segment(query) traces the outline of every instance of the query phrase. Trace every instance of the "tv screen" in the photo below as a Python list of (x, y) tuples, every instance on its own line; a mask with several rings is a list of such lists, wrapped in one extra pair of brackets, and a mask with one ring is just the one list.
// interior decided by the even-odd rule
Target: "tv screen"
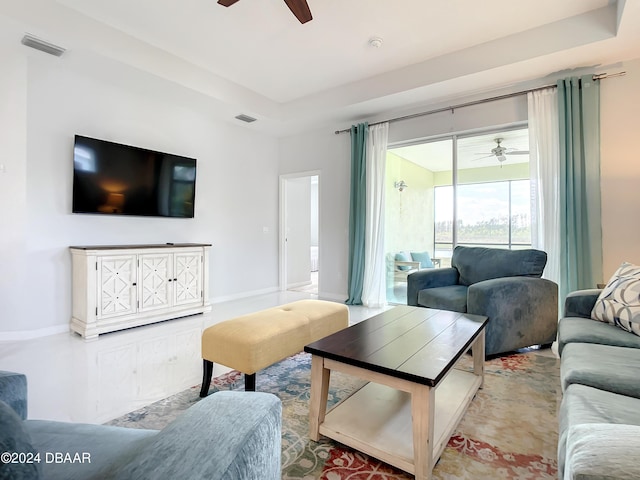
[(72, 212), (77, 213), (172, 217), (192, 218), (194, 214), (196, 167), (195, 159), (115, 143), (97, 139), (76, 135), (74, 145), (74, 166)]

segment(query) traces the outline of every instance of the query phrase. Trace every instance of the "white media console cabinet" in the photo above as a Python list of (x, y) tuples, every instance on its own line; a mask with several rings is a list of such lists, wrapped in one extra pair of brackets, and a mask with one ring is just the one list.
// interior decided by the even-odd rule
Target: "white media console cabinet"
[(210, 244), (193, 244), (126, 245), (98, 246), (70, 246), (72, 258), (72, 314), (70, 329), (87, 339), (94, 338), (101, 334), (162, 321), (211, 311), (208, 295), (208, 268)]

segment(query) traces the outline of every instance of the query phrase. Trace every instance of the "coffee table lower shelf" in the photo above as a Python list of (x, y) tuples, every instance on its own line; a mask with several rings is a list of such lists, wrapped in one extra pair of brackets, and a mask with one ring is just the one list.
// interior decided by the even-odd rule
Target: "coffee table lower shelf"
[[(411, 394), (382, 384), (370, 382), (331, 409), (326, 415), (324, 420), (319, 426), (319, 433), (405, 471), (415, 475)], [(453, 369), (435, 389), (435, 400), (433, 420), (432, 465), (437, 461), (473, 398), (482, 384), (482, 377), (471, 372)]]

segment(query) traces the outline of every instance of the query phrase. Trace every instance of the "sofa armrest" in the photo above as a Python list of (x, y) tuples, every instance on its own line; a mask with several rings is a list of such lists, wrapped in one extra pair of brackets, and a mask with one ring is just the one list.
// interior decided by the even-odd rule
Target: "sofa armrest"
[(26, 376), (23, 374), (5, 371), (0, 371), (0, 399), (7, 404), (24, 420), (27, 418), (27, 385)]
[(410, 274), (407, 279), (407, 305), (417, 306), (418, 295), (419, 291), (428, 288), (432, 288), (455, 285), (458, 284), (459, 275), (457, 269), (451, 267), (447, 268), (425, 269)]
[(635, 478), (640, 478), (640, 464), (636, 461), (638, 453), (640, 453), (640, 426), (617, 424), (581, 424), (570, 427), (567, 438), (566, 459), (563, 480), (593, 480), (597, 479), (618, 480), (625, 480)]
[(154, 480), (160, 478), (179, 478), (221, 480), (281, 480), (281, 433), (282, 407), (280, 399), (272, 394), (256, 392), (224, 391), (212, 394), (193, 405), (141, 448), (131, 453), (130, 457), (109, 468), (101, 478), (130, 478)]
[(563, 317), (577, 317), (590, 318), (592, 310), (599, 295), (602, 290), (600, 289), (587, 289), (583, 290), (574, 291), (568, 294), (565, 300)]

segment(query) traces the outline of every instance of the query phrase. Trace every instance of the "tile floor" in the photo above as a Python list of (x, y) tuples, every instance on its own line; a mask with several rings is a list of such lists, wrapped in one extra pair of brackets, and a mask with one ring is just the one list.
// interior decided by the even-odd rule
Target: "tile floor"
[[(200, 351), (200, 338), (203, 329), (222, 320), (301, 299), (318, 297), (310, 293), (289, 291), (268, 294), (215, 304), (211, 313), (183, 318), (104, 335), (95, 340), (87, 341), (75, 334), (66, 333), (29, 340), (10, 342), (0, 342), (0, 369), (25, 373), (28, 380), (28, 399), (29, 418), (92, 423), (102, 423), (193, 386), (201, 383), (202, 369)], [(383, 311), (359, 306), (351, 306), (351, 323), (355, 323)], [(218, 375), (229, 369), (217, 365), (213, 375)]]
[[(76, 334), (64, 333), (26, 341), (0, 342), (0, 370), (26, 373), (28, 381), (28, 400), (29, 418), (92, 423), (102, 423), (201, 383), (202, 367), (200, 344), (202, 330), (215, 323), (244, 314), (306, 298), (319, 298), (310, 293), (286, 291), (268, 294), (215, 304), (211, 313), (188, 317), (103, 335), (94, 340), (86, 341)], [(371, 309), (361, 306), (350, 306), (351, 324), (356, 323), (379, 313), (385, 309)], [(229, 370), (225, 367), (215, 364), (214, 376)], [(549, 349), (546, 353), (554, 355)]]

